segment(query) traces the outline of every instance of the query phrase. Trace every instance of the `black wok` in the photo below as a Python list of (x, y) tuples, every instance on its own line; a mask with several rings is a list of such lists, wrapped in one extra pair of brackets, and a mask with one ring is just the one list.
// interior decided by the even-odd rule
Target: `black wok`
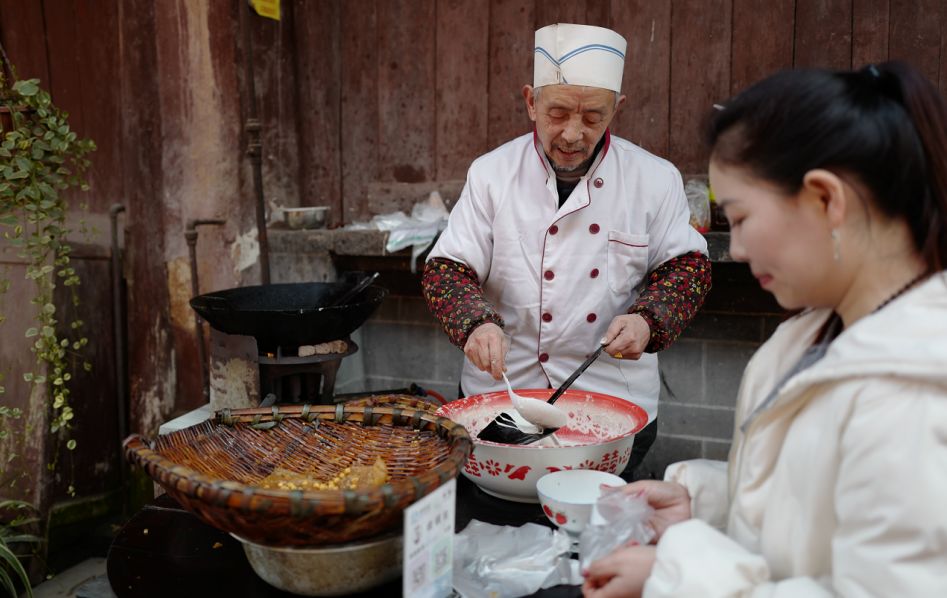
[(353, 283), (340, 282), (336, 283), (295, 283), (240, 287), (201, 295), (190, 299), (190, 306), (214, 328), (225, 333), (256, 337), (259, 352), (274, 352), (277, 346), (290, 347), (319, 343), (345, 338), (365, 322), (387, 296), (388, 290), (379, 286), (369, 286), (342, 305), (331, 305), (353, 287)]

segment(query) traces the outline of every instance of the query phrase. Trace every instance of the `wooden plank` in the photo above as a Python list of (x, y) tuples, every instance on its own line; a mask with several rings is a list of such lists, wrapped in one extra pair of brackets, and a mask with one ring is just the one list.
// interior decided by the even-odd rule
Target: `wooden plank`
[(159, 93), (158, 65), (155, 35), (155, 3), (145, 0), (126, 0), (119, 14), (121, 68), (119, 84), (122, 91), (122, 128), (123, 176), (126, 180), (140, 182), (126, 188), (128, 211), (125, 219), (127, 223), (125, 269), (128, 279), (128, 355), (130, 411), (130, 431), (153, 435), (167, 413), (168, 397), (174, 397), (174, 380), (166, 375), (173, 370), (169, 315), (169, 301), (165, 247), (166, 238), (162, 170), (162, 126), (160, 112), (141, 108), (154, 105)]
[(437, 28), (436, 75), (437, 97), (436, 134), (436, 180), (463, 178), (472, 160), (487, 151), (488, 81), (487, 65), (488, 60), (489, 0), (437, 0)]
[(893, 60), (904, 60), (919, 69), (921, 73), (936, 84), (939, 80), (940, 64), (942, 0), (890, 0), (889, 56)]
[(840, 69), (850, 69), (852, 56), (852, 0), (797, 0), (796, 9), (794, 66), (798, 68), (813, 67)]
[(435, 173), (435, 26), (435, 0), (388, 0), (377, 4), (378, 23), (385, 25), (378, 28), (379, 155), (380, 181), (418, 182), (431, 180)]
[(586, 0), (586, 16), (585, 23), (590, 25), (611, 28), (611, 0)]
[(733, 31), (731, 47), (731, 76), (730, 93), (734, 94), (751, 84), (779, 70), (791, 68), (793, 63), (793, 46), (794, 0), (733, 0)]
[[(117, 415), (117, 393), (114, 374), (115, 352), (111, 331), (113, 319), (111, 293), (110, 261), (77, 259), (72, 262), (82, 281), (80, 289), (82, 301), (78, 307), (72, 306), (70, 289), (58, 286), (54, 294), (60, 321), (57, 331), (61, 338), (76, 338), (75, 332), (69, 329), (68, 323), (78, 318), (85, 322), (81, 333), (89, 339), (89, 344), (81, 352), (82, 357), (93, 364), (93, 371), (85, 372), (79, 362), (72, 373), (70, 402), (75, 412), (75, 423), (69, 435), (77, 441), (78, 449), (70, 452), (63, 446), (59, 447), (59, 464), (69, 464), (74, 473), (66, 472), (60, 476), (54, 476), (53, 501), (69, 499), (68, 486), (73, 483), (78, 496), (102, 494), (119, 486), (119, 465), (122, 461)], [(90, 35), (97, 30), (86, 30)]]
[(535, 30), (548, 25), (559, 23), (567, 23), (586, 24), (587, 13), (586, 12), (586, 2), (583, 0), (536, 0), (535, 25)]
[(706, 173), (707, 163), (707, 151), (701, 138), (700, 125), (713, 104), (729, 96), (730, 84), (731, 13), (732, 7), (731, 0), (686, 0), (674, 2), (671, 19), (672, 40), (671, 58), (669, 159), (684, 173)]
[(316, 2), (298, 0), (293, 4), (296, 46), (296, 87), (298, 91), (299, 151), (300, 180), (299, 189), (301, 206), (325, 205), (330, 207), (327, 223), (332, 227), (341, 224), (343, 218), (341, 194), (341, 122), (340, 107), (341, 85), (341, 53), (340, 34), (341, 12), (340, 0), (323, 0)]
[(69, 113), (70, 124), (74, 130), (84, 130), (84, 112), (81, 99), (81, 88), (84, 68), (92, 69), (92, 65), (83, 65), (80, 60), (75, 4), (75, 0), (66, 0), (56, 3), (56, 9), (44, 11), (47, 39), (49, 74), (49, 80), (46, 87), (51, 91), (53, 102)]
[[(262, 144), (264, 197), (266, 201), (288, 206), (299, 205), (299, 140), (296, 117), (299, 109), (296, 103), (294, 56), (296, 49), (296, 41), (294, 35), (293, 3), (281, 2), (281, 21), (262, 17), (254, 13), (250, 16), (257, 115), (262, 124), (261, 138)], [(243, 41), (242, 34), (238, 35), (242, 46)], [(313, 43), (312, 39), (304, 43)]]
[(942, 97), (947, 101), (947, 35), (942, 34), (944, 27), (947, 27), (947, 7), (941, 12), (941, 32), (942, 30), (941, 41), (940, 59), (939, 70), (939, 89)]
[(84, 118), (80, 128), (74, 128), (79, 136), (94, 139), (97, 149), (90, 157), (90, 168), (87, 174), (90, 192), (77, 194), (77, 198), (87, 202), (91, 211), (106, 212), (113, 203), (124, 201), (124, 180), (115, 174), (122, 172), (121, 123), (116, 116), (120, 111), (120, 93), (116, 92), (115, 82), (119, 79), (119, 54), (113, 50), (119, 45), (118, 18), (119, 5), (111, 3), (94, 4), (79, 1), (75, 6), (76, 30), (79, 38), (76, 46), (66, 50), (78, 54), (82, 67), (79, 94)]
[(44, 86), (49, 85), (49, 72), (46, 41), (46, 34), (42, 2), (24, 2), (20, 0), (0, 0), (0, 38), (9, 58), (16, 69), (18, 78), (22, 79), (39, 78)]
[(613, 132), (662, 157), (668, 157), (671, 59), (671, 3), (645, 0), (614, 0), (611, 7), (612, 28), (625, 37), (628, 44), (623, 74), (622, 89), (627, 98), (624, 105), (612, 125)]
[(889, 15), (889, 0), (853, 0), (852, 9), (853, 35), (852, 44), (852, 68), (858, 69), (868, 64), (882, 62), (888, 59)]
[(491, 0), (490, 10), (488, 108), (488, 147), (493, 148), (532, 129), (532, 124), (528, 118), (521, 91), (524, 85), (533, 83), (533, 54), (535, 34), (534, 23), (534, 0)]
[(377, 33), (375, 4), (374, 0), (347, 0), (342, 3), (341, 32), (341, 122), (343, 134), (341, 140), (342, 204), (346, 223), (366, 218), (369, 214), (365, 189), (366, 183), (378, 179), (378, 154), (379, 130)]

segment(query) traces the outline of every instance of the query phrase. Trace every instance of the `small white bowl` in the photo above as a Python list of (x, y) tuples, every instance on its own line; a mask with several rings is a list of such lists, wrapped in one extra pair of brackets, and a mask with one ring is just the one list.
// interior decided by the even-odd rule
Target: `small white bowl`
[(572, 469), (546, 474), (538, 480), (536, 486), (537, 493), (544, 512), (549, 520), (562, 529), (571, 534), (576, 535), (580, 534), (589, 521), (593, 506), (602, 493), (600, 486), (604, 484), (611, 486), (624, 486), (627, 482), (620, 477), (610, 473), (594, 470)]
[(286, 207), (282, 208), (287, 226), (292, 229), (298, 230), (303, 229), (318, 229), (325, 228), (327, 220), (328, 206), (311, 206), (294, 208)]

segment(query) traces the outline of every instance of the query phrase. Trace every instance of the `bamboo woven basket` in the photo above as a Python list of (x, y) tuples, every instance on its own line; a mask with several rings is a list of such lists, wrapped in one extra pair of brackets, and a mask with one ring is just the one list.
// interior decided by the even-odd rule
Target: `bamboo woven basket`
[[(377, 534), (399, 524), (403, 509), (457, 475), (471, 452), (471, 438), (461, 425), (418, 409), (340, 404), (335, 406), (286, 405), (263, 408), (219, 411), (212, 420), (151, 440), (133, 434), (123, 444), (129, 462), (139, 465), (177, 501), (212, 526), (256, 543), (271, 546), (313, 546), (343, 543)], [(389, 478), (382, 486), (355, 490), (282, 490), (255, 486), (278, 467), (321, 480), (330, 479), (355, 463), (370, 464), (380, 457), (386, 462)]]

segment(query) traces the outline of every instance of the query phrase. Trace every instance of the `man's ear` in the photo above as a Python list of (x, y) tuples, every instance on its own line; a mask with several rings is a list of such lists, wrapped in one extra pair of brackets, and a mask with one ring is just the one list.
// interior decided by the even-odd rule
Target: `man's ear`
[(846, 187), (844, 181), (837, 175), (831, 171), (824, 169), (812, 169), (804, 175), (801, 193), (803, 200), (812, 202), (813, 207), (823, 213), (829, 228), (834, 229), (841, 227), (844, 221), (849, 199), (846, 193)]
[(522, 88), (522, 92), (528, 113), (530, 120), (535, 122), (537, 118), (534, 91), (533, 87), (527, 84)]

